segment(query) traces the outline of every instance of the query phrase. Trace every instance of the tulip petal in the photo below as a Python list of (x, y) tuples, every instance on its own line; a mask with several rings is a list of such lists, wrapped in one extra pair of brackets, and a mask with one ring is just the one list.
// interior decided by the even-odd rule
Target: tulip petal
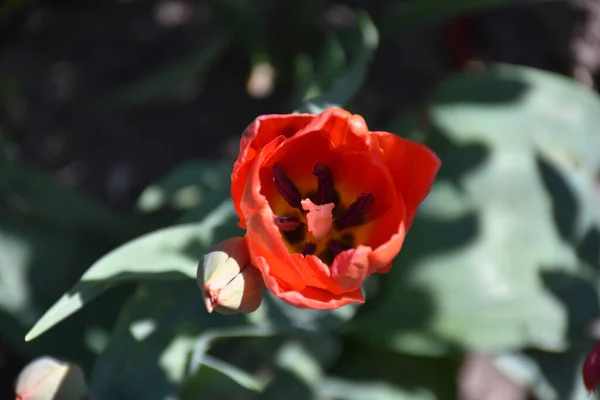
[(393, 259), (395, 258), (400, 251), (406, 234), (404, 222), (403, 224), (402, 222), (397, 233), (391, 236), (389, 240), (375, 249), (369, 255), (369, 259), (373, 267), (378, 273), (383, 274), (387, 273), (391, 268)]
[(271, 273), (270, 266), (264, 257), (255, 257), (256, 266), (262, 271), (265, 284), (274, 295), (287, 303), (299, 308), (308, 308), (322, 310), (331, 310), (336, 309), (351, 303), (364, 303), (364, 298), (361, 290), (359, 289), (339, 294), (334, 294), (326, 290), (310, 286), (307, 286), (303, 289), (298, 291), (294, 290), (290, 290), (286, 283), (282, 282)]
[(289, 283), (291, 287), (297, 290), (304, 287), (305, 277), (302, 270), (298, 269), (282, 239), (281, 233), (275, 221), (275, 216), (267, 200), (261, 193), (261, 186), (259, 174), (261, 163), (265, 157), (282, 143), (285, 139), (281, 138), (268, 143), (254, 162), (251, 168), (240, 205), (243, 218), (247, 226), (246, 239), (252, 262), (259, 255), (266, 257), (273, 270), (273, 273), (281, 279)]
[(356, 248), (341, 252), (335, 259), (331, 268), (331, 277), (340, 287), (346, 290), (354, 290), (359, 288), (367, 277), (371, 274), (369, 256), (372, 251), (370, 247), (360, 245)]
[(272, 170), (276, 164), (286, 171), (287, 176), (293, 181), (303, 197), (307, 198), (310, 193), (318, 193), (318, 181), (313, 174), (314, 166), (319, 163), (324, 163), (329, 167), (341, 204), (348, 206), (356, 201), (359, 196), (364, 193), (371, 194), (374, 198), (374, 202), (369, 212), (370, 216), (376, 216), (381, 214), (396, 201), (393, 181), (385, 165), (379, 159), (379, 149), (373, 154), (363, 141), (361, 152), (348, 153), (345, 147), (336, 148), (325, 133), (319, 131), (315, 131), (291, 138), (287, 140), (271, 154), (264, 164), (261, 173), (262, 194), (270, 199), (271, 206), (278, 215), (283, 215), (284, 209), (289, 209), (289, 205), (279, 193), (272, 179)]
[(246, 229), (245, 222), (240, 207), (240, 203), (251, 166), (257, 155), (266, 145), (278, 137), (289, 138), (303, 128), (316, 117), (310, 114), (290, 114), (288, 115), (266, 115), (258, 117), (255, 121), (248, 126), (242, 135), (240, 146), (239, 154), (234, 166), (231, 176), (231, 194), (235, 208), (241, 220), (239, 224), (241, 228)]
[(425, 145), (408, 140), (386, 132), (372, 132), (377, 137), (382, 153), (382, 157), (391, 174), (399, 195), (405, 203), (407, 215), (407, 223), (406, 230), (410, 227), (420, 204), (425, 198), (430, 190), (441, 164), (440, 159)]
[(364, 152), (368, 150), (371, 144), (371, 137), (364, 119), (358, 115), (354, 115), (343, 109), (333, 107), (327, 109), (322, 113), (318, 115), (303, 129), (293, 137), (299, 137), (305, 134), (313, 132), (324, 132), (334, 147), (343, 147), (347, 153)]

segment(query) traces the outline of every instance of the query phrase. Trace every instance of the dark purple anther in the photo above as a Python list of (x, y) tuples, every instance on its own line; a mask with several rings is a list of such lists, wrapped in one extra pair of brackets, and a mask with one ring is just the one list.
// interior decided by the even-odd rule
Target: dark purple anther
[(302, 254), (303, 256), (312, 255), (314, 254), (316, 250), (316, 246), (314, 243), (308, 242), (305, 245), (304, 249), (302, 250)]
[(280, 166), (276, 164), (273, 170), (273, 179), (276, 187), (278, 191), (287, 202), (293, 207), (297, 208), (301, 208), (301, 196), (298, 190), (294, 184), (286, 175), (283, 170)]
[(332, 240), (330, 243), (330, 246), (332, 250), (334, 259), (340, 252), (344, 251), (343, 244), (336, 240)]
[(297, 218), (289, 217), (279, 217), (275, 216), (274, 221), (278, 228), (282, 231), (290, 232), (296, 230), (301, 224), (301, 223)]
[(314, 168), (313, 173), (318, 179), (318, 183), (317, 202), (318, 205), (326, 204), (334, 202), (334, 198), (335, 194), (333, 182), (333, 176), (329, 168), (325, 164), (321, 163), (317, 163)]
[(351, 204), (346, 210), (339, 218), (336, 222), (337, 229), (343, 229), (354, 226), (360, 224), (363, 217), (371, 208), (374, 202), (374, 196), (371, 194), (361, 194), (354, 203)]

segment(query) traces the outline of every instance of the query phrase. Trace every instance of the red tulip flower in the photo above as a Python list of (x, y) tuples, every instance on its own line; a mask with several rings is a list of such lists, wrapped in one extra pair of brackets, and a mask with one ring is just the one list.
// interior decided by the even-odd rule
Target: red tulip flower
[(275, 296), (299, 308), (335, 309), (347, 304), (364, 302), (361, 286), (366, 278), (374, 273), (387, 273), (399, 251), (419, 205), (428, 194), (440, 165), (440, 159), (427, 147), (385, 132), (370, 132), (363, 118), (338, 108), (331, 108), (318, 115), (305, 114), (269, 115), (258, 117), (243, 133), (239, 155), (232, 173), (231, 195), (245, 235), (252, 265), (259, 269), (266, 285)]

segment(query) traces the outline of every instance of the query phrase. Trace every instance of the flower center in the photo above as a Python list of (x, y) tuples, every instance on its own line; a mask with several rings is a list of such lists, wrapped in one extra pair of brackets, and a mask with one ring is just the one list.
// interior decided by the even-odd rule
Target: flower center
[(302, 209), (309, 212), (306, 214), (308, 231), (311, 233), (315, 240), (322, 240), (328, 236), (332, 226), (333, 220), (332, 212), (335, 206), (334, 202), (321, 205), (316, 205), (309, 199), (305, 199), (301, 201)]
[(277, 190), (294, 211), (290, 212), (290, 216), (275, 216), (275, 222), (292, 252), (308, 255), (318, 254), (325, 263), (330, 264), (339, 253), (355, 246), (354, 236), (349, 229), (360, 225), (365, 222), (366, 215), (373, 206), (374, 198), (373, 194), (362, 194), (351, 204), (346, 207), (339, 201), (340, 197), (335, 189), (333, 175), (328, 166), (322, 163), (318, 163), (314, 166), (313, 173), (317, 178), (318, 182), (316, 194), (307, 194), (304, 198), (293, 182), (285, 173), (280, 165), (275, 165), (273, 171), (273, 179)]

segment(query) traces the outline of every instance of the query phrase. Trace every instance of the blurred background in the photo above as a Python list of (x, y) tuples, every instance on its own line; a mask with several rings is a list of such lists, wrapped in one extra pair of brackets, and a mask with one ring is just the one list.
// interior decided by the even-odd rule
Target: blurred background
[[(579, 378), (582, 360), (600, 336), (598, 292), (600, 281), (600, 103), (595, 84), (600, 72), (600, 1), (451, 0), (293, 1), (262, 0), (0, 0), (0, 398), (14, 398), (14, 379), (30, 361), (45, 354), (81, 366), (91, 399), (225, 399), (572, 400), (589, 398)], [(258, 115), (302, 110), (317, 112), (330, 103), (363, 115), (371, 130), (386, 130), (430, 145), (444, 162), (437, 182), (423, 206), (392, 272), (366, 282), (367, 304), (330, 313), (293, 309), (268, 298), (258, 312), (248, 316), (207, 316), (194, 280), (164, 273), (161, 246), (170, 240), (169, 251), (197, 263), (207, 246), (235, 232), (235, 218), (227, 207), (229, 176), (242, 130)], [(87, 306), (29, 344), (22, 338), (64, 292)], [(141, 235), (159, 229), (158, 241), (138, 241), (105, 262), (106, 275), (73, 286), (88, 268), (103, 255)], [(177, 223), (200, 224), (207, 238), (169, 231)], [(147, 262), (152, 267), (135, 276), (117, 275), (118, 270)]]

